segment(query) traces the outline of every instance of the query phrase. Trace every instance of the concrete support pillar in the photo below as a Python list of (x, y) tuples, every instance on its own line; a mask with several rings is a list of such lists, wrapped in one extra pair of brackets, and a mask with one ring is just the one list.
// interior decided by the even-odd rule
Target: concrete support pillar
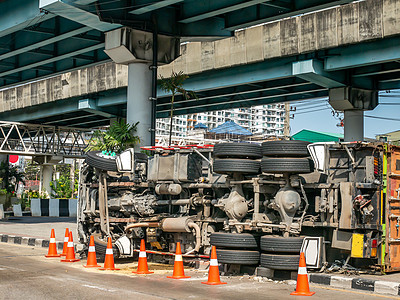
[(51, 191), (50, 182), (52, 181), (53, 173), (53, 166), (51, 165), (41, 165), (40, 170), (40, 186), (39, 191), (42, 192), (47, 192), (47, 193), (50, 197)]
[(149, 68), (149, 63), (130, 63), (128, 66), (128, 78), (127, 101), (127, 123), (132, 124), (139, 122), (136, 133), (140, 139), (140, 144), (136, 145), (135, 148), (139, 149), (140, 146), (151, 145), (151, 134), (150, 130), (151, 126), (152, 108), (152, 103), (150, 99), (152, 92), (152, 72)]
[(346, 142), (359, 141), (363, 141), (364, 139), (364, 125), (363, 110), (345, 110), (344, 113), (344, 141)]

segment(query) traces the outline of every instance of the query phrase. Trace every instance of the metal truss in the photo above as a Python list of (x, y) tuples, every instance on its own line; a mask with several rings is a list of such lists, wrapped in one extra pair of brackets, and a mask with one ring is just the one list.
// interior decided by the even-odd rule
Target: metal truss
[(87, 146), (92, 135), (92, 131), (87, 129), (74, 128), (21, 123), (14, 122), (0, 121), (0, 154), (13, 154), (25, 156), (60, 156), (68, 158), (84, 158), (84, 150)]

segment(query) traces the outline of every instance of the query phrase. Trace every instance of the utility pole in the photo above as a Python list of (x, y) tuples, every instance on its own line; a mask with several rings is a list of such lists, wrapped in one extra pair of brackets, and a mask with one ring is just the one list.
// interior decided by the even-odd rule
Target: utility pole
[(289, 140), (290, 138), (290, 104), (291, 103), (287, 102), (285, 104), (285, 114), (284, 129), (283, 134), (284, 132), (284, 138), (285, 140)]

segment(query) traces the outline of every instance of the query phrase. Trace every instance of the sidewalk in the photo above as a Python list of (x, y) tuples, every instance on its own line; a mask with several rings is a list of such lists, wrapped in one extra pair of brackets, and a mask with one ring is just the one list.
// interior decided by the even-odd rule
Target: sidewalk
[(77, 241), (77, 235), (76, 228), (77, 230), (76, 218), (68, 217), (33, 217), (26, 216), (22, 217), (10, 217), (7, 219), (0, 219), (0, 234), (7, 235), (23, 237), (35, 238), (40, 239), (44, 239), (49, 240), (52, 227), (55, 230), (56, 240), (57, 241), (63, 242), (66, 228), (72, 231), (74, 241)]

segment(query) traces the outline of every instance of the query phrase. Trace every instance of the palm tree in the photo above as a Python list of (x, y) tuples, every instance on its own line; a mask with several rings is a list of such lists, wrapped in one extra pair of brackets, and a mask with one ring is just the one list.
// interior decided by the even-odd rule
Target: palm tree
[(185, 74), (181, 71), (177, 73), (173, 71), (169, 78), (164, 78), (162, 75), (160, 85), (162, 90), (172, 94), (171, 99), (170, 119), (169, 138), (169, 145), (171, 145), (172, 133), (172, 125), (173, 121), (174, 105), (175, 95), (182, 94), (185, 99), (194, 98), (198, 99), (194, 91), (190, 91), (183, 88), (183, 83), (189, 76)]

